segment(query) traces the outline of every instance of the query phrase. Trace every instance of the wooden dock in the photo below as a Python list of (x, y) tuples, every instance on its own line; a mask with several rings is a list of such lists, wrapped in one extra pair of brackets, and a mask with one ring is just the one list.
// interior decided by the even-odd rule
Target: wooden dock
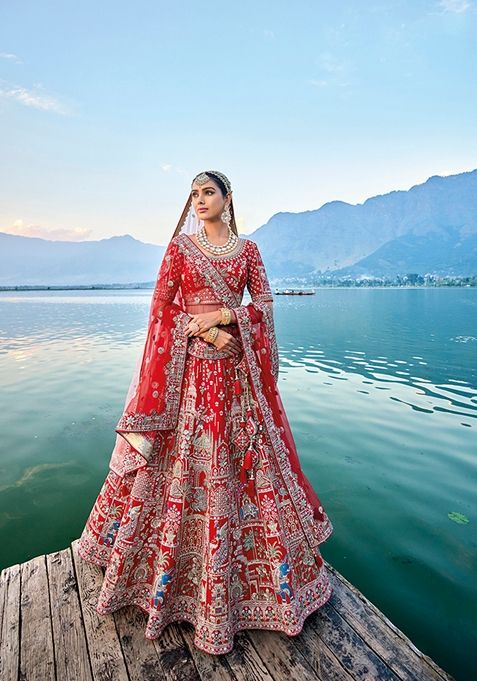
[(5, 681), (150, 681), (161, 679), (182, 681), (205, 680), (271, 681), (275, 680), (370, 681), (435, 681), (452, 680), (451, 676), (424, 654), (362, 594), (330, 565), (326, 563), (333, 579), (334, 593), (326, 605), (307, 618), (303, 631), (296, 637), (266, 630), (248, 630), (236, 634), (233, 652), (219, 656), (207, 655), (193, 646), (193, 626), (184, 622), (169, 625), (158, 640), (150, 641), (144, 637), (146, 614), (137, 606), (127, 606), (110, 615), (98, 615), (94, 607), (103, 579), (104, 569), (84, 562), (76, 553), (77, 539), (68, 548), (8, 567), (0, 574), (0, 680)]

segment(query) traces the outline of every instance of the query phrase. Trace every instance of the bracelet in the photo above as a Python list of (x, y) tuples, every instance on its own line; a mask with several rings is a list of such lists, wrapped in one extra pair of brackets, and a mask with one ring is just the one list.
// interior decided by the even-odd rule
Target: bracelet
[(219, 332), (219, 330), (217, 326), (212, 326), (208, 331), (204, 339), (208, 342), (213, 344)]
[(230, 324), (231, 320), (231, 311), (230, 309), (226, 307), (219, 308), (222, 316), (220, 324), (225, 325)]

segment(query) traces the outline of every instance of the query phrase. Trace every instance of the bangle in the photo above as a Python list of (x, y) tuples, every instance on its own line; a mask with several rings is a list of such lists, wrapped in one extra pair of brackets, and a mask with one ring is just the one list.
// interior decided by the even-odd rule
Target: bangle
[(210, 343), (214, 343), (215, 339), (216, 339), (219, 332), (219, 330), (217, 326), (212, 326), (208, 331), (204, 339), (205, 340)]
[(231, 320), (231, 312), (230, 308), (225, 307), (220, 308), (220, 309), (222, 317), (221, 318), (221, 324), (224, 325), (230, 324)]

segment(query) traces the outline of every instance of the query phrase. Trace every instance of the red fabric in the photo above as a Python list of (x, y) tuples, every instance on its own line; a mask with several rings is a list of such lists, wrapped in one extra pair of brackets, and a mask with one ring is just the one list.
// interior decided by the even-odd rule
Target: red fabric
[[(246, 285), (252, 299), (250, 303), (233, 307), (237, 317), (237, 324), (226, 328), (241, 338), (244, 351), (244, 362), (249, 374), (253, 394), (261, 406), (273, 419), (273, 425), (268, 418), (269, 429), (280, 428), (291, 466), (313, 509), (315, 518), (323, 519), (323, 510), (320, 500), (302, 470), (291, 430), (277, 386), (278, 370), (278, 353), (273, 320), (273, 297), (259, 249), (254, 242), (246, 240), (241, 255), (221, 260), (208, 259), (185, 234), (171, 239), (162, 261), (151, 303), (148, 329), (136, 393), (126, 408), (117, 425), (116, 432), (126, 437), (128, 433), (140, 433), (149, 446), (157, 442), (157, 431), (176, 428), (184, 366), (190, 341), (182, 332), (190, 317), (184, 310), (184, 298), (191, 299), (196, 293), (203, 299), (215, 299), (222, 304), (227, 304), (223, 297), (227, 293), (240, 301)], [(142, 457), (149, 458), (145, 449), (136, 445), (132, 448), (141, 454), (136, 460), (145, 463)], [(206, 342), (198, 338), (194, 341), (205, 346)], [(217, 272), (222, 278), (222, 283), (217, 280)]]
[[(260, 360), (263, 383), (263, 391), (272, 410), (274, 421), (283, 428), (282, 438), (285, 440), (288, 451), (288, 457), (292, 470), (297, 476), (298, 483), (305, 491), (308, 501), (312, 505), (315, 519), (323, 520), (324, 512), (322, 504), (320, 500), (302, 469), (294, 439), (282, 400), (275, 379), (273, 378), (269, 348), (270, 341), (265, 324), (261, 323), (257, 327), (255, 334), (255, 345), (254, 350), (256, 355)], [(266, 348), (266, 352), (262, 352), (262, 348)]]
[[(301, 631), (305, 617), (329, 600), (333, 587), (318, 546), (332, 534), (333, 526), (301, 469), (292, 435), (277, 388), (278, 356), (272, 309), (273, 298), (257, 246), (249, 240), (243, 240), (241, 250), (230, 258), (210, 259), (184, 234), (171, 241), (162, 262), (151, 305), (146, 343), (127, 396), (109, 472), (88, 519), (78, 545), (79, 556), (106, 569), (96, 608), (98, 614), (110, 613), (128, 604), (136, 604), (147, 613), (146, 638), (158, 638), (169, 623), (186, 620), (194, 625), (194, 645), (211, 654), (222, 654), (232, 650), (234, 635), (242, 629), (257, 628), (276, 630), (295, 636)], [(241, 353), (228, 357), (200, 338), (187, 338), (183, 332), (189, 318), (182, 304), (184, 296), (190, 304), (196, 298), (219, 301), (233, 309), (238, 323), (226, 327), (241, 343)], [(244, 287), (248, 287), (253, 302), (241, 306)]]

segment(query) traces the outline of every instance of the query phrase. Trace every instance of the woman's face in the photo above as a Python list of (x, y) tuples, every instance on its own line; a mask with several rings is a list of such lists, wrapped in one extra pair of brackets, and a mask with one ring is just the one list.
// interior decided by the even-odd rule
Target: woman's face
[(192, 205), (199, 219), (206, 221), (219, 219), (225, 207), (229, 202), (228, 194), (225, 198), (218, 186), (211, 178), (204, 184), (200, 185), (194, 182), (191, 189)]

